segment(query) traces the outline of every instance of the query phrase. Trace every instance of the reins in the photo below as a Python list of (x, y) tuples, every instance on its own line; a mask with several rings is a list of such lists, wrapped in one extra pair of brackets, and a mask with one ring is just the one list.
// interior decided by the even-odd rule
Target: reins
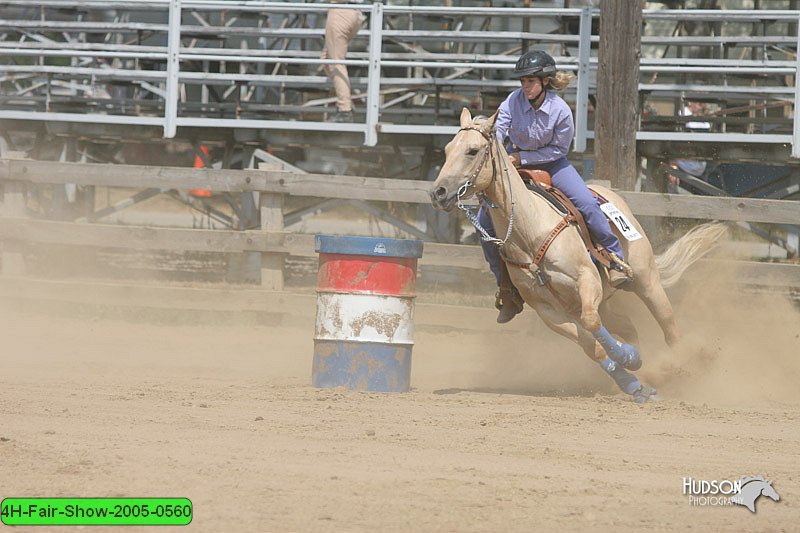
[[(514, 212), (515, 204), (510, 174), (507, 163), (503, 158), (500, 149), (500, 144), (489, 134), (480, 129), (470, 126), (459, 130), (460, 131), (471, 130), (478, 131), (489, 143), (482, 157), (475, 170), (468, 179), (457, 191), (457, 207), (465, 212), (467, 218), (480, 234), (482, 240), (493, 243), (501, 249), (501, 255), (505, 262), (532, 271), (538, 284), (547, 288), (555, 299), (569, 312), (571, 307), (555, 290), (550, 282), (549, 278), (540, 267), (540, 263), (543, 259), (550, 245), (563, 230), (576, 220), (570, 215), (565, 216), (553, 229), (544, 240), (532, 261), (528, 263), (518, 263), (506, 257), (502, 252), (503, 247), (509, 239), (512, 233), (514, 222)], [(490, 235), (486, 229), (482, 227), (473, 208), (462, 204), (461, 199), (473, 184), (473, 180), (479, 175), (491, 153), (493, 143), (499, 161), (503, 164), (502, 169), (506, 175), (511, 206), (508, 229), (504, 239), (499, 239)], [(478, 197), (493, 209), (497, 207), (482, 193), (477, 193)], [(492, 180), (496, 179), (497, 172), (494, 155), (492, 155)]]
[[(462, 210), (467, 218), (480, 234), (483, 241), (492, 243), (499, 247), (505, 245), (513, 232), (515, 204), (508, 167), (500, 152), (499, 144), (492, 136), (481, 129), (470, 126), (465, 128), (460, 128), (460, 131), (474, 130), (481, 134), (489, 142), (482, 157), (475, 170), (472, 174), (457, 191), (457, 207)], [(487, 230), (480, 224), (475, 208), (463, 204), (461, 200), (485, 166), (487, 159), (492, 161), (492, 180), (496, 179), (497, 170), (495, 160), (495, 156), (491, 154), (493, 144), (498, 160), (502, 162), (507, 180), (511, 206), (508, 229), (504, 239), (500, 239), (489, 234)], [(492, 208), (497, 208), (483, 193), (477, 193), (478, 198)]]

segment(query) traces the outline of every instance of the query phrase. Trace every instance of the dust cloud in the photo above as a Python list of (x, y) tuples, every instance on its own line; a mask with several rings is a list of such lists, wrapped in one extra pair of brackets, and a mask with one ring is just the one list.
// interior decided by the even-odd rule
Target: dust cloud
[(673, 299), (677, 319), (684, 334), (683, 342), (673, 350), (660, 350), (654, 359), (653, 369), (646, 374), (670, 396), (697, 402), (744, 407), (753, 403), (799, 403), (800, 399), (800, 310), (784, 292), (761, 292), (743, 289), (735, 284), (736, 270), (717, 271), (713, 276), (685, 283), (680, 294)]
[[(640, 346), (644, 365), (637, 374), (645, 382), (657, 388), (663, 398), (730, 407), (757, 404), (800, 403), (800, 309), (785, 291), (760, 291), (735, 283), (737, 273), (732, 269), (726, 271), (717, 269), (699, 274), (697, 269), (668, 292), (683, 339), (674, 349), (668, 347), (655, 320), (635, 294), (617, 293), (612, 300), (617, 310), (632, 317), (640, 335)], [(575, 396), (615, 394), (619, 392), (609, 378), (574, 344), (550, 331), (529, 307), (505, 327), (494, 324), (495, 310), (486, 308), (482, 330), (462, 333), (459, 338), (423, 337), (417, 344), (424, 350), (433, 344), (437, 353), (458, 350), (459, 357), (438, 357), (439, 364), (426, 368), (441, 386), (461, 387), (468, 390), (501, 392), (532, 395)]]
[[(541, 529), (614, 531), (668, 530), (740, 531), (744, 520), (758, 520), (756, 530), (790, 530), (798, 515), (800, 467), (796, 461), (798, 434), (798, 313), (782, 295), (741, 293), (717, 274), (712, 280), (684, 280), (671, 295), (685, 340), (677, 350), (668, 350), (654, 320), (634, 296), (621, 294), (620, 303), (639, 325), (645, 366), (640, 375), (662, 389), (666, 401), (635, 405), (574, 344), (551, 333), (530, 309), (505, 326), (497, 326), (490, 296), (481, 306), (417, 301), (411, 393), (383, 394), (310, 387), (316, 297), (295, 292), (272, 295), (275, 304), (248, 316), (225, 297), (206, 298), (209, 311), (197, 311), (197, 295), (160, 286), (134, 292), (107, 282), (103, 298), (85, 283), (66, 291), (57, 283), (39, 282), (0, 293), (0, 468), (6, 495), (53, 497), (163, 495), (190, 498), (197, 510), (193, 527), (203, 531), (403, 530), (526, 530), (533, 515)], [(761, 500), (757, 516), (743, 509), (689, 508), (680, 490), (683, 475), (714, 479), (751, 472), (774, 480), (782, 501)]]

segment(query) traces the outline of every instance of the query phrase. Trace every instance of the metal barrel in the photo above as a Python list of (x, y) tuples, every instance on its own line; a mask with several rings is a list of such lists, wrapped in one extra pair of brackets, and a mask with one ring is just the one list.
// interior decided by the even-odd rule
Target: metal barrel
[(316, 235), (314, 248), (319, 254), (316, 325), (312, 371), (312, 386), (323, 388), (342, 386), (350, 389), (383, 392), (407, 392), (410, 387), (411, 358), (413, 345), (413, 321), (417, 259), (422, 256), (423, 241), (344, 236)]

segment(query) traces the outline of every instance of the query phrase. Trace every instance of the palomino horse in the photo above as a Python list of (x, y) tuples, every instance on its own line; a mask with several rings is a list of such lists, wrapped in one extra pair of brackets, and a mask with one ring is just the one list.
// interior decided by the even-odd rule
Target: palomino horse
[[(528, 190), (493, 131), (495, 117), (473, 119), (465, 107), (460, 118), (460, 130), (445, 149), (446, 160), (430, 191), (433, 206), (449, 211), (463, 199), (476, 195), (485, 198), (491, 206), (490, 214), (497, 236), (506, 238), (495, 239), (506, 259), (511, 280), (527, 303), (534, 309), (549, 328), (575, 342), (612, 377), (620, 388), (639, 402), (645, 402), (656, 390), (641, 384), (629, 370), (636, 370), (642, 365), (636, 347), (638, 336), (630, 319), (611, 310), (607, 300), (614, 291), (592, 260), (577, 230), (570, 227), (553, 236), (554, 230), (565, 217), (541, 197)], [(593, 189), (615, 205), (632, 223), (643, 238), (627, 241), (612, 224), (635, 275), (629, 289), (642, 299), (661, 327), (668, 345), (673, 346), (679, 339), (671, 305), (663, 288), (675, 283), (687, 267), (704, 255), (726, 230), (722, 224), (708, 224), (697, 227), (673, 244), (666, 252), (656, 257), (640, 225), (622, 198), (609, 189), (592, 185)], [(551, 241), (543, 257), (533, 260), (545, 241)], [(610, 334), (603, 321), (615, 334), (633, 344), (620, 342)]]

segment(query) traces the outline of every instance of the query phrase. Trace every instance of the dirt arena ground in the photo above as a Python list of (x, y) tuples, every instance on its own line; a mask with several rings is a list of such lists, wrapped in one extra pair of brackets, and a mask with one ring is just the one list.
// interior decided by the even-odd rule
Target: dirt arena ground
[[(418, 303), (412, 378), (413, 392), (393, 395), (309, 387), (313, 345), (314, 295), (286, 295), (273, 319), (237, 324), (237, 317), (142, 311), (110, 314), (12, 309), (7, 301), (0, 312), (0, 497), (157, 496), (189, 497), (195, 505), (194, 531), (800, 531), (800, 311), (784, 297), (741, 294), (725, 283), (699, 283), (672, 294), (686, 342), (678, 351), (667, 351), (653, 320), (640, 303), (619, 302), (635, 314), (642, 333), (645, 362), (641, 375), (661, 390), (664, 401), (640, 406), (617, 394), (609, 380), (571, 344), (548, 333), (530, 310), (505, 327), (495, 326), (493, 309)], [(760, 474), (773, 482), (781, 501), (760, 498), (755, 515), (743, 507), (691, 507), (682, 489), (683, 478), (734, 479)]]

